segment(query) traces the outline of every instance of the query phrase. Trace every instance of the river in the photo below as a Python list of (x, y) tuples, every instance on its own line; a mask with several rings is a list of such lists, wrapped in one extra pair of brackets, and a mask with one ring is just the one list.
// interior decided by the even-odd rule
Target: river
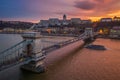
[[(62, 54), (63, 51), (69, 51), (70, 48), (66, 46), (65, 50), (64, 48), (63, 48), (56, 51), (48, 55), (47, 56), (45, 60), (46, 70), (46, 72), (41, 74), (35, 74), (27, 72), (21, 72), (17, 77), (15, 76), (10, 77), (14, 80), (120, 80), (120, 40), (107, 39), (103, 39), (99, 38), (100, 39), (96, 39), (96, 41), (92, 43), (94, 44), (98, 44), (103, 45), (108, 49), (104, 51), (102, 51), (92, 50), (84, 48), (75, 50), (69, 53), (66, 53)], [(0, 40), (1, 42), (1, 38)]]
[(23, 40), (21, 36), (20, 35), (12, 34), (0, 34), (0, 52), (12, 46), (13, 45), (14, 45), (19, 42)]

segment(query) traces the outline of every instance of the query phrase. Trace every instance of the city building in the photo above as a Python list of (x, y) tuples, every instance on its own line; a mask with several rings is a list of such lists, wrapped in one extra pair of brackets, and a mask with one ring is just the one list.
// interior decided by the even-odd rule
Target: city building
[(70, 20), (59, 20), (61, 24), (62, 25), (66, 25), (70, 24)]
[(3, 31), (8, 32), (14, 32), (16, 30), (12, 28), (4, 28)]
[(89, 19), (90, 20), (83, 20), (82, 19), (81, 24), (88, 24), (93, 22)]
[(64, 13), (63, 17), (63, 21), (66, 21), (67, 19), (67, 17)]
[(64, 14), (63, 17), (63, 19), (61, 20), (57, 18), (49, 18), (49, 20), (40, 20), (40, 23), (39, 21), (38, 25), (35, 26), (40, 27), (42, 27), (40, 26), (45, 27), (56, 26), (60, 26), (72, 24), (84, 24), (91, 23), (91, 20), (82, 20), (79, 18), (72, 18), (68, 20), (66, 14)]
[(81, 19), (79, 18), (71, 18), (71, 23), (80, 24), (81, 24)]
[(113, 19), (113, 21), (120, 21), (120, 17), (115, 16)]
[(100, 22), (112, 22), (112, 18), (101, 18)]
[(110, 31), (110, 35), (109, 33), (110, 38), (120, 38), (120, 26), (114, 26)]
[(50, 18), (49, 21), (49, 25), (53, 26), (57, 25), (61, 25), (58, 18)]
[(45, 26), (45, 27), (49, 26), (49, 21), (47, 20), (40, 20), (39, 24), (37, 25), (41, 26)]
[(67, 17), (65, 13), (63, 16), (63, 20), (60, 20), (61, 25), (66, 25), (70, 24), (70, 20), (67, 20)]

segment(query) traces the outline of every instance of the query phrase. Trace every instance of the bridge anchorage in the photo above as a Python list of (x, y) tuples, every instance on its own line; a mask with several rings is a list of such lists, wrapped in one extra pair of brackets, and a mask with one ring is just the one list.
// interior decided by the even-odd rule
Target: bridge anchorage
[(33, 42), (29, 44), (27, 44), (24, 48), (24, 53), (28, 55), (27, 56), (29, 60), (30, 61), (26, 63), (21, 66), (21, 69), (24, 70), (33, 72), (38, 73), (44, 72), (45, 70), (43, 63), (45, 63), (43, 61), (45, 58), (45, 56), (42, 51), (41, 44), (41, 38), (40, 40), (41, 36), (40, 33), (28, 33), (30, 34), (26, 33), (28, 34), (23, 34), (22, 36), (24, 40), (29, 41), (29, 40), (33, 40)]

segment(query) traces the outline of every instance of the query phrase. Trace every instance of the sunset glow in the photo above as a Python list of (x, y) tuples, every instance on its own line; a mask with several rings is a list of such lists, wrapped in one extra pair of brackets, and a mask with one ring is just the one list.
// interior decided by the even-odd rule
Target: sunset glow
[(54, 18), (58, 18), (62, 19), (62, 15), (65, 14), (66, 14), (68, 19), (73, 17), (77, 18), (86, 19), (92, 19), (92, 21), (96, 21), (103, 17), (109, 17), (113, 18), (115, 16), (120, 16), (120, 0), (0, 0), (0, 20), (13, 20), (22, 21), (39, 22), (39, 20), (44, 19)]
[(103, 17), (90, 17), (90, 18), (94, 23), (94, 21), (98, 21)]
[(117, 15), (120, 16), (120, 11), (116, 12), (114, 12), (107, 15), (109, 16), (113, 16)]

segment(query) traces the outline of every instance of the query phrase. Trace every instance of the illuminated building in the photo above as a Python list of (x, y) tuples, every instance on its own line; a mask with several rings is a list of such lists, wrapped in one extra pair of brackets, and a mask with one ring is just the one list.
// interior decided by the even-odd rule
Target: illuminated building
[(120, 38), (120, 26), (114, 26), (110, 31), (110, 36), (109, 34), (110, 38)]
[(101, 18), (100, 22), (111, 22), (112, 20), (112, 18)]
[(113, 21), (120, 21), (120, 17), (115, 16), (113, 19)]

